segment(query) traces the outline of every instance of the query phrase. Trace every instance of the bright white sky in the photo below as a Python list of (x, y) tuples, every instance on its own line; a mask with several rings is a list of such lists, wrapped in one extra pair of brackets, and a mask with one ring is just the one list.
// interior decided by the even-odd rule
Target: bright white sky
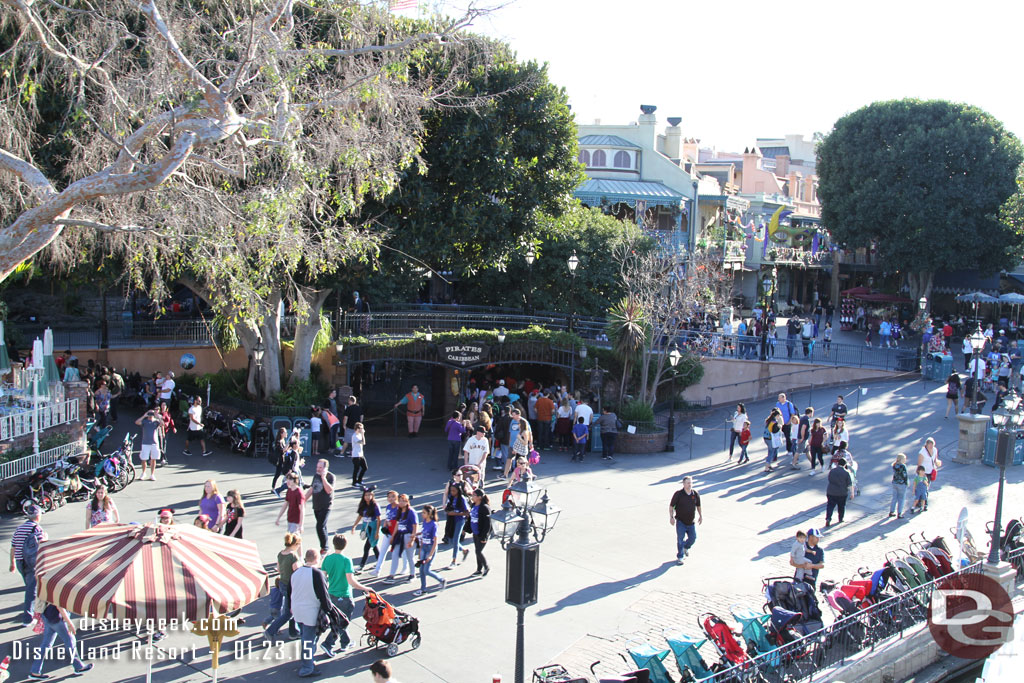
[[(474, 30), (507, 40), (522, 58), (548, 62), (551, 81), (566, 88), (578, 122), (621, 124), (637, 119), (640, 103), (657, 105), (659, 124), (669, 116), (682, 116), (683, 132), (721, 150), (736, 151), (760, 138), (830, 130), (836, 119), (873, 101), (909, 97), (949, 99), (979, 106), (1000, 119), (1011, 132), (1024, 137), (1024, 96), (1019, 85), (1021, 27), (1024, 23), (1024, 4), (1019, 0), (923, 1), (917, 0), (862, 0), (852, 3), (835, 0), (700, 0), (518, 0), (478, 23)], [(466, 0), (447, 0), (446, 9), (452, 15)]]

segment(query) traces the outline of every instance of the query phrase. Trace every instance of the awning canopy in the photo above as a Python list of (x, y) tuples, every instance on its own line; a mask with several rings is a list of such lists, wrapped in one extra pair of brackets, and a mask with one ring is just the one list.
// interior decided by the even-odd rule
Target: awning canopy
[(996, 303), (1000, 300), (995, 297), (988, 295), (982, 292), (973, 292), (968, 294), (964, 294), (956, 297), (956, 301), (960, 302), (975, 303)]
[(933, 292), (940, 294), (959, 294), (973, 292), (979, 292), (991, 295), (999, 295), (999, 274), (983, 275), (976, 270), (959, 270), (957, 271), (940, 271), (935, 273), (933, 283)]
[(678, 192), (659, 182), (600, 179), (587, 179), (573, 194), (584, 204), (597, 206), (603, 202), (614, 203), (623, 203), (635, 207), (637, 201), (645, 201), (648, 207), (661, 206), (679, 208), (687, 198)]

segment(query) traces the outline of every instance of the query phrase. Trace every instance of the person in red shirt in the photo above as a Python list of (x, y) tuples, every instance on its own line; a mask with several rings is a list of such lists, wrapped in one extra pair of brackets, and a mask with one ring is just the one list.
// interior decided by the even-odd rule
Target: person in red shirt
[(942, 329), (943, 338), (946, 347), (948, 350), (953, 332), (953, 328), (950, 323), (946, 321)]
[(283, 504), (275, 523), (279, 525), (283, 514), (287, 513), (288, 533), (301, 533), (304, 525), (304, 508), (305, 498), (298, 475), (294, 473), (288, 473), (286, 480), (288, 490)]

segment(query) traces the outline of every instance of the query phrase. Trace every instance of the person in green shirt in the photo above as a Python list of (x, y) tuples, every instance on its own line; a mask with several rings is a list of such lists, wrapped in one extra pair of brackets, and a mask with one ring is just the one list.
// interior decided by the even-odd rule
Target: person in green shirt
[[(334, 552), (326, 556), (321, 563), (321, 569), (326, 573), (328, 580), (328, 591), (331, 600), (345, 616), (347, 623), (352, 617), (354, 606), (352, 595), (353, 588), (366, 592), (369, 590), (355, 579), (352, 560), (342, 553), (348, 543), (345, 536), (340, 534), (334, 536), (332, 541)], [(338, 630), (332, 630), (320, 647), (330, 657), (344, 652), (349, 648), (351, 640), (345, 627)], [(339, 648), (336, 652), (333, 647), (336, 639), (339, 643)]]

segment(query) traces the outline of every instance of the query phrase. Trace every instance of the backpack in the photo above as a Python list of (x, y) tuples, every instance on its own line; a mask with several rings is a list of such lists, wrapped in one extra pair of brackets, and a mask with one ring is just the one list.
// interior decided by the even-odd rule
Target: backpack
[(26, 538), (22, 547), (22, 558), (27, 572), (29, 571), (34, 572), (36, 565), (39, 547), (39, 543), (34, 530)]

